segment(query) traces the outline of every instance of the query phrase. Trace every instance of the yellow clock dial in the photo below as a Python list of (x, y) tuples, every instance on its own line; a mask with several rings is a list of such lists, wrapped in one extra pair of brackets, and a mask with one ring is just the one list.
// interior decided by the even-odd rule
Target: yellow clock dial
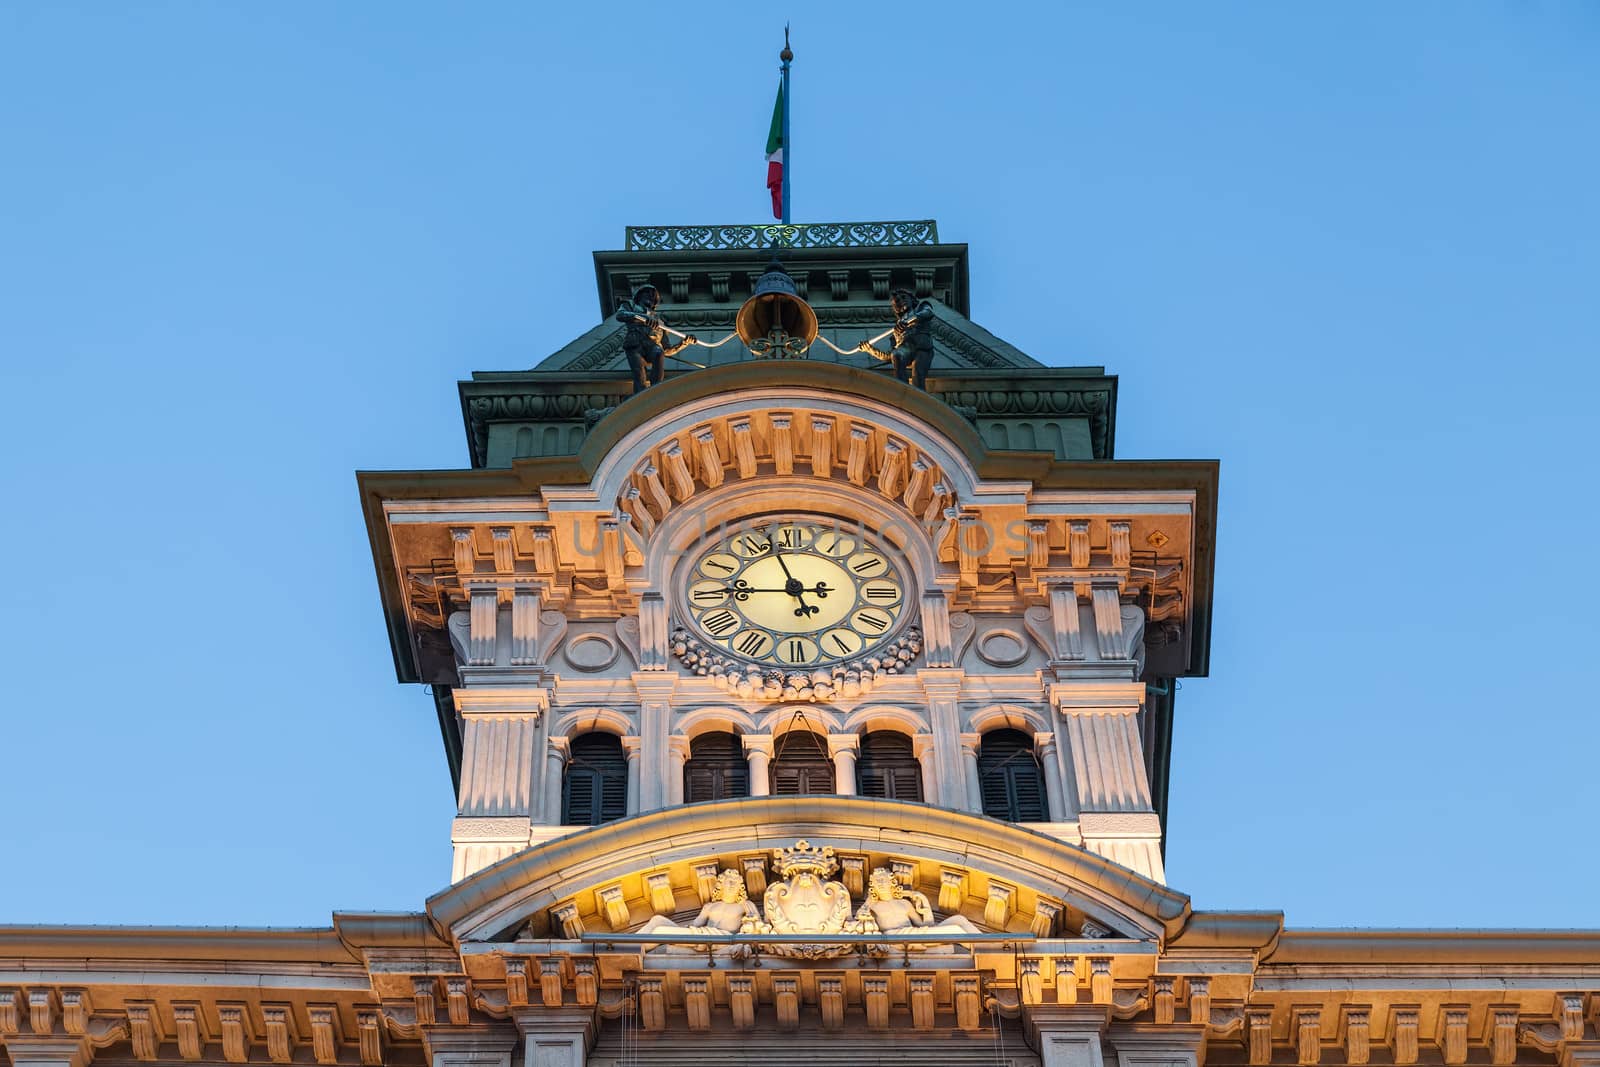
[(684, 606), (699, 636), (723, 651), (754, 663), (786, 667), (812, 667), (866, 654), (900, 628), (906, 601), (904, 572), (895, 555), (862, 531), (824, 518), (775, 518), (742, 524), (703, 546), (689, 564), (683, 591)]

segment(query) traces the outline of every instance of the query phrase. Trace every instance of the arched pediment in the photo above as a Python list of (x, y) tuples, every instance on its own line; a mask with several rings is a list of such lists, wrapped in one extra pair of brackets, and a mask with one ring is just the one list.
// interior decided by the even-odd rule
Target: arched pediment
[(428, 913), (439, 930), (457, 943), (511, 940), (520, 934), (561, 939), (565, 934), (551, 912), (558, 910), (597, 931), (635, 929), (656, 913), (694, 911), (698, 879), (709, 869), (764, 870), (774, 849), (791, 847), (800, 839), (833, 849), (842, 857), (862, 857), (863, 873), (878, 865), (903, 864), (919, 890), (940, 899), (941, 912), (965, 911), (991, 930), (1031, 930), (1039, 936), (1081, 936), (1091, 929), (1114, 931), (1116, 936), (1158, 941), (1179, 930), (1190, 912), (1188, 898), (1110, 861), (1061, 840), (993, 819), (916, 804), (838, 796), (753, 798), (670, 808), (584, 831), (529, 848), (467, 878), (428, 900)]

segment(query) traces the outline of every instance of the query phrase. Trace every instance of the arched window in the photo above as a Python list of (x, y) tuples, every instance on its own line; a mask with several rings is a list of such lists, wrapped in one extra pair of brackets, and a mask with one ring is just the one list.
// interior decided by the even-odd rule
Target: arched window
[(1001, 728), (983, 735), (978, 758), (982, 802), (984, 815), (1015, 822), (1043, 822), (1048, 818), (1041, 770), (1033, 752), (1032, 738), (1023, 732)]
[(570, 742), (570, 759), (563, 780), (562, 824), (567, 825), (597, 825), (625, 817), (627, 801), (627, 766), (620, 739), (609, 733), (587, 733), (574, 738)]
[(718, 732), (699, 735), (690, 741), (690, 758), (684, 764), (684, 801), (690, 803), (747, 797), (749, 793), (748, 765), (740, 737), (734, 733)]
[(770, 765), (771, 791), (772, 795), (806, 795), (835, 793), (834, 765), (830, 757), (826, 741), (822, 736), (805, 729), (797, 728), (782, 734), (775, 743), (774, 756)]
[(857, 791), (859, 796), (921, 802), (924, 798), (921, 767), (914, 754), (911, 738), (904, 734), (892, 731), (875, 731), (861, 737), (857, 768)]

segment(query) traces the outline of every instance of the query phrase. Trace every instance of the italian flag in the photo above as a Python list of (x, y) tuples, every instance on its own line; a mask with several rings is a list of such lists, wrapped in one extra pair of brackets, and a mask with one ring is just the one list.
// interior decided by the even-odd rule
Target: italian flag
[(773, 215), (775, 219), (782, 220), (782, 187), (784, 162), (783, 123), (784, 101), (782, 87), (780, 83), (773, 114), (766, 147), (766, 155), (768, 164), (767, 177), (767, 185), (771, 194)]

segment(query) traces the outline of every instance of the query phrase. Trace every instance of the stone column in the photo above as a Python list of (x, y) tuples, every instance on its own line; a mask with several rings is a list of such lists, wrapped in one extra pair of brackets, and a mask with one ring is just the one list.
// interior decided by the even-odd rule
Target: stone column
[(549, 705), (550, 691), (542, 687), (512, 686), (468, 686), (454, 690), (454, 701), (461, 724), (463, 742), (457, 817), (452, 824), (453, 880), (459, 880), (528, 845), (530, 826), (538, 814), (540, 765), (538, 740), (543, 731), (542, 720)]
[(4, 1046), (13, 1067), (88, 1067), (93, 1058), (94, 1051), (87, 1037), (66, 1035), (56, 1036), (37, 1036), (19, 1033), (0, 1039), (0, 1046)]
[(491, 1030), (456, 1031), (443, 1029), (430, 1029), (424, 1033), (425, 1046), (430, 1058), (431, 1067), (511, 1067), (513, 1051), (519, 1039), (519, 1033), (502, 1024)]
[(981, 734), (961, 734), (961, 740), (965, 786), (966, 788), (967, 810), (981, 815), (983, 809), (981, 783), (978, 754), (981, 743)]
[(1061, 798), (1068, 818), (1076, 814), (1084, 847), (1159, 882), (1164, 882), (1159, 816), (1154, 812), (1137, 717), (1144, 696), (1143, 683), (1074, 677), (1058, 668), (1056, 681), (1049, 688), (1063, 739), (1070, 758), (1071, 780), (1077, 796)]
[(839, 795), (856, 795), (856, 764), (859, 747), (859, 736), (854, 734), (828, 736), (829, 751), (834, 763), (836, 784), (835, 792)]
[(684, 771), (685, 763), (690, 754), (690, 739), (684, 736), (676, 735), (668, 738), (668, 760), (667, 803), (671, 805), (681, 805), (684, 801)]
[(525, 1050), (523, 1067), (584, 1067), (598, 1030), (595, 1010), (591, 1007), (572, 1005), (551, 1008), (531, 1005), (513, 1009), (513, 1018), (523, 1038)]
[(925, 802), (937, 803), (939, 779), (936, 766), (934, 736), (927, 734), (921, 734), (913, 736), (913, 752), (919, 763), (923, 782), (923, 791)]
[(640, 783), (641, 739), (637, 736), (625, 736), (620, 739), (626, 757), (627, 775), (627, 791), (626, 814), (631, 815), (639, 813)]
[(959, 811), (967, 800), (962, 773), (962, 759), (959, 749), (960, 720), (958, 700), (966, 672), (959, 669), (924, 668), (918, 672), (928, 706), (930, 729), (933, 740), (932, 766), (934, 772), (931, 780), (925, 772), (925, 797), (930, 803)]
[(677, 684), (677, 674), (665, 671), (643, 671), (633, 673), (632, 678), (639, 700), (639, 735), (641, 739), (640, 810), (651, 810), (667, 806), (669, 802), (669, 766), (668, 741), (672, 707), (671, 701)]
[(773, 752), (773, 738), (769, 735), (744, 735), (742, 739), (744, 750), (748, 759), (750, 796), (755, 797), (770, 795), (769, 765)]
[(1067, 813), (1063, 798), (1063, 792), (1055, 737), (1054, 733), (1041, 732), (1035, 734), (1035, 744), (1045, 786), (1047, 805), (1047, 818), (1053, 822), (1067, 821)]
[(551, 737), (548, 741), (546, 756), (545, 779), (544, 821), (547, 825), (556, 826), (561, 824), (562, 792), (564, 771), (569, 755), (569, 740), (564, 737)]
[(1115, 1053), (1117, 1067), (1196, 1067), (1200, 1048), (1205, 1036), (1205, 1026), (1161, 1025), (1145, 1023), (1120, 1025), (1110, 1029), (1108, 1040)]
[(1067, 1005), (1041, 1004), (1025, 1008), (1025, 1021), (1034, 1036), (1033, 1046), (1038, 1050), (1042, 1067), (1105, 1067), (1101, 1043), (1109, 1021), (1110, 1007), (1105, 1005)]

